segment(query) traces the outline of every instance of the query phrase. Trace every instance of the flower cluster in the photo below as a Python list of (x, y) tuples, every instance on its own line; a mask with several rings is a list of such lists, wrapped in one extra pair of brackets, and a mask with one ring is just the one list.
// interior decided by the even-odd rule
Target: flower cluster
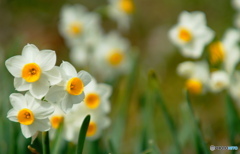
[[(17, 91), (27, 91), (24, 95), (19, 93), (10, 94), (10, 101), (13, 107), (8, 113), (7, 116), (11, 121), (20, 122), (23, 135), (27, 138), (36, 136), (39, 131), (47, 131), (51, 129), (51, 127), (58, 128), (59, 124), (65, 119), (70, 116), (73, 121), (72, 112), (76, 112), (77, 122), (81, 125), (79, 118), (83, 118), (88, 114), (99, 118), (102, 116), (105, 121), (104, 113), (108, 113), (110, 110), (110, 106), (108, 98), (111, 93), (111, 88), (107, 85), (98, 85), (91, 75), (85, 71), (77, 72), (75, 68), (68, 62), (63, 61), (59, 67), (55, 66), (56, 62), (56, 55), (55, 51), (49, 50), (39, 50), (35, 45), (29, 44), (23, 48), (22, 55), (15, 56), (8, 59), (5, 63), (8, 70), (14, 77), (14, 86)], [(95, 125), (97, 131), (104, 129), (107, 125), (102, 126), (96, 124), (102, 121), (94, 121), (94, 117), (92, 121)], [(67, 121), (63, 124), (74, 127), (75, 123)], [(91, 122), (88, 130), (91, 132)], [(92, 113), (88, 112), (88, 108), (90, 108)], [(94, 82), (95, 86), (91, 86)], [(85, 106), (79, 104), (86, 104)]]
[(234, 98), (240, 98), (240, 91), (238, 90), (239, 80), (239, 72), (236, 68), (240, 60), (240, 50), (239, 46), (240, 38), (240, 33), (238, 29), (232, 28), (227, 29), (222, 39), (215, 38), (213, 42), (214, 32), (210, 28), (206, 27), (206, 22), (204, 13), (200, 12), (192, 12), (192, 13), (184, 11), (180, 15), (179, 19), (179, 23), (170, 30), (169, 35), (172, 42), (180, 48), (181, 54), (187, 58), (197, 59), (200, 61), (187, 61), (183, 62), (177, 67), (177, 71), (180, 76), (187, 78), (186, 84), (185, 85), (187, 90), (191, 93), (196, 94), (200, 94), (204, 93), (208, 91), (216, 93), (224, 90), (228, 90)]
[[(107, 34), (105, 34), (101, 27), (101, 23), (99, 14), (92, 12), (88, 12), (86, 8), (80, 5), (67, 5), (62, 8), (60, 18), (59, 30), (61, 34), (64, 38), (67, 44), (70, 49), (70, 58), (73, 63), (78, 66), (83, 67), (87, 67), (95, 73), (100, 78), (104, 80), (114, 77), (115, 75), (124, 74), (129, 72), (130, 59), (129, 49), (130, 51), (130, 46), (128, 41), (122, 37), (120, 35), (117, 31), (112, 31)], [(129, 9), (134, 9), (129, 7), (133, 7), (131, 0), (122, 0), (121, 5)], [(111, 7), (108, 8), (112, 11)], [(118, 2), (120, 6), (120, 1)]]

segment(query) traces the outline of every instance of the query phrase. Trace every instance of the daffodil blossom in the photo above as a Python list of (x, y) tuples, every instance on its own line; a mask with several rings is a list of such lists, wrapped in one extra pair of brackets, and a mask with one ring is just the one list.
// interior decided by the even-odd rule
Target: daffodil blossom
[(98, 84), (95, 79), (91, 79), (93, 80), (86, 86), (84, 93), (85, 91), (85, 98), (82, 103), (79, 104), (83, 109), (87, 111), (88, 109), (91, 113), (91, 109), (94, 113), (97, 110), (101, 110), (102, 112), (106, 114), (110, 112), (110, 105), (109, 98), (111, 94), (112, 89), (111, 88), (109, 85), (105, 84), (102, 83)]
[(46, 100), (53, 102), (60, 103), (60, 108), (65, 112), (67, 112), (72, 108), (73, 104), (80, 103), (85, 97), (84, 91), (84, 87), (91, 81), (91, 77), (90, 74), (84, 71), (77, 72), (76, 70), (70, 63), (63, 61), (60, 67), (62, 74), (62, 82), (57, 85), (51, 87), (47, 95), (46, 96)]
[(95, 44), (95, 42), (99, 40), (99, 38), (102, 34), (102, 32), (100, 26), (100, 18), (97, 14), (93, 13), (89, 13), (85, 7), (81, 5), (67, 5), (62, 8), (60, 18), (59, 30), (61, 34), (65, 39), (68, 45), (71, 47), (75, 45), (91, 45)]
[[(203, 61), (198, 61), (200, 62), (185, 62), (180, 64), (178, 70), (179, 73), (180, 71), (180, 75), (185, 76), (183, 77), (187, 78), (186, 85), (187, 90), (192, 93), (195, 94), (201, 94), (205, 92), (207, 90), (210, 76), (209, 75), (209, 70), (207, 62)], [(182, 68), (180, 67), (188, 67), (186, 68)], [(184, 72), (181, 72), (182, 71)]]
[(109, 0), (108, 13), (109, 17), (113, 20), (117, 22), (118, 26), (121, 30), (128, 30), (130, 26), (131, 16), (130, 16), (134, 11), (135, 8), (133, 0)]
[(48, 131), (51, 127), (49, 119), (48, 119), (50, 115), (54, 112), (54, 107), (49, 103), (36, 99), (29, 93), (27, 93), (24, 95), (18, 93), (14, 93), (10, 95), (10, 100), (11, 104), (13, 107), (7, 114), (7, 118), (12, 121), (20, 123), (22, 132), (25, 138), (28, 138), (33, 136), (39, 131)]
[(89, 124), (88, 130), (86, 135), (88, 140), (94, 140), (100, 137), (102, 133), (102, 131), (110, 125), (110, 121), (108, 117), (100, 110), (96, 111), (91, 110), (93, 111), (86, 110), (83, 108), (82, 108), (81, 104), (76, 104), (73, 106), (73, 110), (72, 110), (67, 114), (65, 118), (64, 129), (64, 135), (66, 140), (75, 143), (77, 143), (78, 136), (80, 128), (84, 119), (88, 114), (91, 116), (91, 120)]
[(172, 42), (178, 47), (179, 47), (182, 55), (186, 57), (197, 59), (201, 56), (204, 48), (213, 38), (214, 37), (214, 33), (211, 29), (206, 26), (206, 23), (205, 14), (202, 12), (197, 11), (192, 13), (185, 11), (180, 14), (178, 24), (171, 29), (169, 33), (169, 37)]
[(131, 62), (130, 64), (129, 46), (129, 42), (121, 37), (120, 36), (117, 32), (111, 32), (96, 46), (93, 57), (96, 62), (94, 63), (93, 64), (93, 69), (94, 69), (100, 74), (98, 75), (103, 77), (102, 78), (112, 77), (117, 74), (121, 74), (128, 73), (130, 66)]
[(32, 44), (28, 44), (23, 48), (22, 55), (15, 56), (8, 59), (5, 63), (8, 70), (15, 78), (14, 79), (14, 87), (19, 91), (25, 91), (29, 90), (32, 95), (36, 98), (40, 99), (46, 95), (49, 89), (50, 84), (51, 85), (55, 85), (61, 81), (61, 76), (60, 72), (57, 67), (55, 67), (56, 60), (56, 56), (55, 51), (49, 50), (45, 50), (39, 51), (39, 50), (36, 46)]
[(225, 89), (228, 88), (230, 82), (229, 79), (229, 74), (228, 76), (227, 72), (223, 71), (216, 71), (212, 73), (211, 72), (210, 85), (211, 91), (217, 93), (215, 92), (220, 92), (220, 91)]
[(232, 4), (234, 8), (238, 11), (240, 11), (240, 0), (232, 0)]

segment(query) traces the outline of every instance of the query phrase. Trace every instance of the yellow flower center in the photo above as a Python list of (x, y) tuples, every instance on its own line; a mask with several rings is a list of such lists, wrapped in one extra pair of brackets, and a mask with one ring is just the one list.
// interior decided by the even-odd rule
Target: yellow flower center
[(88, 128), (86, 136), (89, 137), (90, 137), (96, 134), (97, 128), (97, 124), (94, 122), (90, 122)]
[(33, 82), (38, 81), (41, 75), (41, 68), (35, 63), (29, 63), (25, 65), (22, 70), (22, 78), (26, 80), (28, 82)]
[(78, 22), (74, 22), (70, 24), (69, 31), (70, 34), (75, 36), (81, 34), (83, 29), (82, 24)]
[(108, 61), (111, 65), (116, 66), (118, 65), (123, 61), (124, 57), (123, 53), (120, 53), (122, 52), (116, 49), (114, 50), (112, 50), (109, 55), (108, 57)]
[(119, 6), (121, 10), (128, 14), (129, 14), (133, 13), (134, 9), (134, 4), (132, 0), (120, 0), (119, 2)]
[(85, 98), (85, 102), (88, 107), (92, 109), (94, 109), (98, 107), (100, 103), (100, 98), (98, 94), (94, 93), (91, 93), (87, 94)]
[(209, 47), (209, 59), (211, 63), (212, 64), (216, 64), (223, 61), (225, 56), (225, 52), (223, 44), (219, 41), (217, 42), (212, 43)]
[(52, 127), (56, 129), (57, 129), (62, 122), (63, 122), (63, 116), (52, 116), (50, 122), (51, 120)]
[(186, 86), (187, 89), (190, 93), (195, 94), (200, 94), (202, 91), (202, 84), (200, 80), (196, 79), (189, 79), (188, 81), (187, 79)]
[(68, 82), (67, 85), (67, 89), (66, 89), (69, 94), (74, 95), (78, 95), (82, 93), (84, 88), (84, 84), (83, 84), (82, 80), (76, 77), (73, 77), (75, 78), (71, 78)]
[(184, 42), (188, 42), (192, 40), (192, 35), (190, 31), (188, 29), (184, 28), (180, 28), (179, 31), (178, 35), (179, 39), (183, 41)]
[(19, 123), (23, 124), (24, 125), (31, 125), (34, 121), (34, 116), (31, 110), (25, 108), (19, 111), (17, 116)]

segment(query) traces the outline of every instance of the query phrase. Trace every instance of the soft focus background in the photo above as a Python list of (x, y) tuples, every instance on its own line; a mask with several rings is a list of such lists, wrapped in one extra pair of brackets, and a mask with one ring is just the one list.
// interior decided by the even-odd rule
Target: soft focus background
[[(235, 13), (229, 0), (134, 0), (136, 9), (133, 18), (130, 30), (122, 33), (125, 38), (129, 39), (132, 45), (140, 58), (137, 64), (132, 91), (127, 90), (127, 86), (128, 76), (124, 76), (114, 81), (109, 82), (113, 87), (113, 93), (111, 99), (112, 110), (110, 115), (112, 123), (110, 127), (105, 131), (101, 139), (97, 141), (103, 152), (107, 153), (108, 146), (108, 139), (113, 138), (119, 132), (113, 132), (114, 125), (116, 125), (121, 106), (122, 100), (127, 100), (120, 97), (127, 91), (129, 98), (124, 107), (126, 111), (124, 123), (125, 123), (122, 139), (118, 144), (121, 153), (147, 153), (146, 149), (141, 148), (142, 129), (145, 124), (142, 111), (148, 104), (142, 102), (148, 90), (147, 81), (148, 73), (150, 69), (154, 69), (161, 84), (159, 84), (165, 104), (176, 125), (181, 143), (183, 153), (197, 153), (191, 135), (191, 123), (190, 116), (187, 110), (183, 91), (184, 85), (184, 79), (178, 76), (176, 72), (176, 68), (179, 63), (188, 59), (181, 56), (179, 52), (169, 40), (168, 36), (168, 32), (171, 27), (177, 23), (178, 16), (183, 10), (192, 11), (201, 11), (205, 12), (208, 26), (214, 30), (217, 38), (221, 39), (223, 34), (226, 29), (233, 26), (233, 20)], [(63, 61), (69, 61), (69, 49), (60, 35), (58, 29), (60, 8), (65, 4), (81, 4), (87, 7), (91, 11), (108, 4), (106, 0), (42, 0), (0, 0), (0, 7), (0, 92), (0, 153), (20, 153), (20, 150), (29, 153), (26, 147), (30, 143), (30, 139), (26, 140), (21, 133), (19, 124), (11, 122), (6, 118), (7, 111), (11, 108), (9, 101), (9, 95), (14, 92), (13, 82), (13, 78), (7, 70), (4, 64), (5, 60), (12, 56), (21, 54), (22, 48), (28, 43), (34, 44), (40, 49), (50, 49), (55, 50), (57, 55), (57, 66)], [(200, 125), (204, 138), (208, 145), (219, 145), (226, 146), (231, 145), (229, 141), (229, 132), (227, 126), (225, 106), (225, 97), (223, 93), (215, 94), (208, 94), (201, 96), (196, 96), (192, 97), (192, 104), (196, 117), (200, 121)], [(153, 125), (154, 136), (155, 140), (153, 144), (156, 144), (162, 153), (172, 153), (173, 141), (167, 123), (161, 111), (157, 105), (153, 103), (152, 116), (148, 118), (148, 125)], [(102, 26), (107, 32), (116, 28), (116, 23), (103, 16), (102, 19)], [(90, 140), (85, 147), (91, 146)], [(152, 141), (151, 138), (148, 138), (149, 145)], [(235, 139), (240, 141), (240, 135)]]

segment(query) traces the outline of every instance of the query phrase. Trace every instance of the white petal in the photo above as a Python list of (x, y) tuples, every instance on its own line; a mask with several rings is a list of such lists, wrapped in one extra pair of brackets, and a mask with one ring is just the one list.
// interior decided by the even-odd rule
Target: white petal
[(85, 94), (83, 93), (80, 95), (75, 95), (77, 96), (73, 95), (67, 94), (63, 99), (60, 105), (61, 109), (66, 113), (71, 109), (73, 105), (78, 103), (83, 102), (81, 101), (85, 98)]
[(25, 91), (30, 89), (30, 83), (25, 81), (23, 78), (14, 78), (14, 87), (15, 87), (17, 91)]
[(32, 145), (34, 141), (38, 136), (39, 132), (37, 132), (32, 136), (31, 143)]
[(73, 77), (77, 77), (77, 72), (75, 68), (68, 62), (63, 61), (60, 66), (68, 76)]
[[(43, 119), (47, 118), (53, 114), (54, 110), (54, 106), (49, 103), (45, 102), (42, 101), (40, 105), (33, 106), (35, 107), (32, 109), (32, 110), (34, 114), (34, 118), (35, 117), (38, 119)], [(35, 104), (37, 104), (36, 102)]]
[(45, 100), (47, 100), (54, 103), (57, 102), (58, 102), (62, 99), (63, 99), (66, 93), (66, 91), (65, 91), (63, 86), (54, 86), (50, 88), (45, 98), (47, 99)]
[(46, 76), (44, 75), (42, 75), (40, 79), (37, 81), (32, 83), (30, 87), (30, 92), (35, 98), (40, 99), (46, 95), (49, 89), (49, 83)]
[(7, 60), (6, 60), (5, 64), (9, 72), (15, 77), (21, 77), (22, 75), (22, 69), (27, 62), (27, 61), (24, 57), (20, 56), (16, 56), (12, 57)]
[(7, 118), (9, 118), (9, 120), (16, 122), (18, 122), (17, 115), (18, 115), (18, 111), (14, 109), (10, 109), (12, 110), (9, 110), (7, 114)]
[(31, 44), (27, 44), (23, 49), (22, 54), (28, 61), (29, 59), (29, 62), (34, 62), (39, 52), (39, 50), (35, 45)]
[(25, 138), (29, 138), (34, 135), (37, 131), (34, 127), (31, 126), (33, 125), (25, 125), (21, 124), (21, 129), (23, 134)]
[(14, 109), (19, 110), (23, 109), (21, 108), (26, 108), (27, 106), (27, 104), (25, 98), (22, 94), (16, 93), (14, 93), (10, 95), (10, 99), (11, 105), (12, 105)]
[(51, 70), (54, 66), (56, 62), (56, 55), (55, 51), (49, 50), (42, 50), (42, 52), (41, 50), (36, 58), (36, 63), (40, 65), (41, 69), (45, 71)]
[(54, 66), (56, 67), (52, 67), (54, 68), (50, 70), (43, 73), (47, 76), (49, 83), (50, 81), (50, 85), (55, 85), (59, 83), (62, 79), (61, 74), (58, 67)]
[(101, 96), (106, 98), (110, 97), (110, 96), (112, 92), (112, 87), (109, 85), (101, 83), (102, 84), (98, 84), (98, 90)]
[(85, 87), (89, 82), (90, 82), (92, 78), (90, 74), (88, 72), (84, 71), (80, 71), (78, 74), (78, 76), (83, 82)]
[(25, 99), (28, 107), (30, 108), (28, 109), (32, 109), (32, 106), (36, 103), (34, 102), (39, 101), (41, 100), (36, 100), (31, 94), (29, 91), (25, 94)]
[(49, 119), (45, 118), (47, 119), (35, 119), (34, 123), (31, 125), (38, 131), (46, 131), (50, 130), (51, 127)]

